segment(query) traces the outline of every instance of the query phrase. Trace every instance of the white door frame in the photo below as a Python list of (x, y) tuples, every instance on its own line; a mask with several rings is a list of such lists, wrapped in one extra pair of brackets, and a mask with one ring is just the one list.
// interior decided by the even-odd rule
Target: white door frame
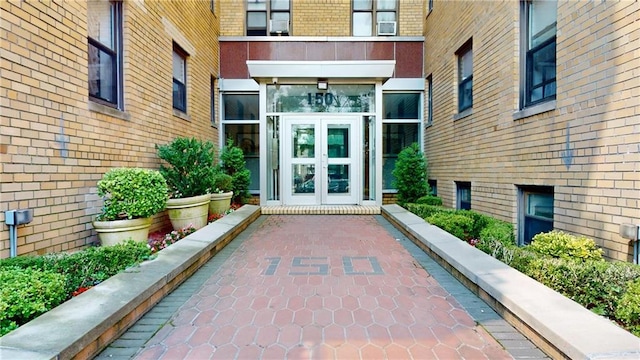
[[(351, 114), (297, 114), (282, 116), (282, 180), (282, 200), (285, 205), (355, 204), (361, 204), (360, 184), (362, 175), (361, 156), (361, 129), (360, 116)], [(308, 125), (314, 126), (314, 157), (301, 157), (293, 158), (292, 125)], [(330, 125), (344, 125), (348, 125), (349, 133), (349, 158), (328, 157), (328, 130)], [(347, 166), (349, 170), (347, 192), (329, 192), (329, 187), (334, 187), (338, 180), (329, 178), (329, 166)], [(304, 179), (293, 180), (293, 165), (313, 167), (313, 177), (308, 176)], [(293, 190), (296, 186), (309, 190), (309, 194)], [(305, 185), (300, 184), (305, 181)]]

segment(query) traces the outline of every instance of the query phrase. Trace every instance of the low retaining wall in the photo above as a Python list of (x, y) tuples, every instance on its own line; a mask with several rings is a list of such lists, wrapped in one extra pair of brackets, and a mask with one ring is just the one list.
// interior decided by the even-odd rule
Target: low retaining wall
[(0, 338), (0, 359), (83, 359), (92, 358), (123, 333), (164, 297), (190, 276), (232, 240), (260, 215), (260, 206), (246, 205), (236, 211), (213, 223), (208, 225), (158, 253), (156, 258), (118, 274)]
[(556, 292), (435, 226), (397, 205), (387, 205), (382, 207), (382, 215), (492, 307), (506, 320), (525, 335), (552, 358), (589, 359), (640, 359), (640, 339), (607, 319), (593, 313), (574, 301)]

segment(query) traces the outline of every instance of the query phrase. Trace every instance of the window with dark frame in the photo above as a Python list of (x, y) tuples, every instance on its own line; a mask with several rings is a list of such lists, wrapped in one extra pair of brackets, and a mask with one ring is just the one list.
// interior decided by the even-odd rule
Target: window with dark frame
[(471, 210), (471, 182), (456, 182), (456, 192), (457, 196), (456, 201), (456, 208), (459, 210)]
[(433, 179), (428, 179), (429, 189), (429, 194), (433, 196), (437, 196), (437, 180)]
[(254, 194), (259, 194), (260, 190), (260, 143), (259, 98), (258, 93), (226, 93), (222, 95), (222, 101), (220, 105), (221, 128), (224, 132), (224, 138), (233, 140), (236, 145), (242, 149), (246, 166), (250, 171), (251, 174), (249, 188), (250, 192)]
[(122, 5), (121, 1), (98, 2), (94, 1), (88, 3), (87, 15), (88, 39), (88, 87), (90, 100), (122, 110), (122, 78), (121, 74), (122, 64)]
[(458, 64), (458, 112), (462, 112), (472, 107), (473, 103), (472, 89), (473, 81), (473, 63), (472, 40), (468, 40), (457, 52)]
[(420, 143), (420, 128), (421, 110), (420, 104), (422, 93), (383, 93), (383, 128), (382, 132), (383, 158), (383, 190), (395, 190), (393, 186), (393, 182), (395, 178), (392, 173), (399, 154), (402, 150), (415, 142)]
[(523, 42), (525, 53), (522, 58), (524, 59), (523, 94), (522, 105), (525, 107), (556, 99), (556, 46), (557, 18), (557, 1), (521, 1), (523, 10), (524, 28), (522, 32), (524, 36)]
[(173, 50), (173, 108), (186, 113), (187, 107), (186, 81), (187, 71), (186, 72), (187, 55), (185, 51), (181, 49), (178, 45), (174, 43)]
[(210, 122), (212, 126), (217, 126), (216, 122), (215, 101), (215, 78), (211, 75), (210, 82)]
[(352, 36), (396, 35), (397, 31), (397, 20), (398, 0), (352, 0)]
[(427, 77), (427, 114), (426, 125), (431, 125), (433, 120), (433, 93), (432, 74)]
[(288, 36), (290, 31), (291, 4), (289, 0), (246, 0), (246, 36), (266, 36), (270, 35), (281, 36)]
[(519, 230), (518, 243), (521, 245), (526, 245), (531, 243), (533, 237), (537, 234), (553, 230), (554, 208), (554, 191), (552, 186), (522, 186), (518, 188), (519, 192)]

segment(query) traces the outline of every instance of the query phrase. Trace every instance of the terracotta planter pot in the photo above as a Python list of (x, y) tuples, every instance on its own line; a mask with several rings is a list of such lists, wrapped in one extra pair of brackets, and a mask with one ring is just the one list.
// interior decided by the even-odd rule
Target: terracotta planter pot
[(231, 201), (234, 192), (230, 192), (222, 193), (215, 193), (211, 195), (209, 206), (209, 213), (214, 214), (223, 214), (230, 209)]
[(98, 238), (103, 246), (111, 246), (123, 242), (128, 239), (132, 239), (139, 242), (147, 242), (148, 240), (149, 229), (152, 222), (152, 217), (147, 218), (143, 218), (128, 220), (102, 221), (94, 221), (93, 224), (94, 228), (98, 234)]
[(203, 195), (186, 198), (174, 199), (168, 199), (166, 207), (171, 223), (175, 231), (191, 225), (197, 230), (203, 227), (207, 224), (207, 220), (210, 200), (210, 194)]

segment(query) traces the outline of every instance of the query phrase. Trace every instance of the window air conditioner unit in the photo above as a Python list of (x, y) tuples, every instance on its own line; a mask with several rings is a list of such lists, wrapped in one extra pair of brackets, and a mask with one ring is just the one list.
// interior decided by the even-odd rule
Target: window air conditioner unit
[(377, 24), (377, 35), (388, 35), (395, 36), (396, 34), (396, 25), (397, 25), (396, 21), (379, 21)]
[(289, 31), (289, 21), (287, 20), (270, 20), (270, 33), (287, 34)]

